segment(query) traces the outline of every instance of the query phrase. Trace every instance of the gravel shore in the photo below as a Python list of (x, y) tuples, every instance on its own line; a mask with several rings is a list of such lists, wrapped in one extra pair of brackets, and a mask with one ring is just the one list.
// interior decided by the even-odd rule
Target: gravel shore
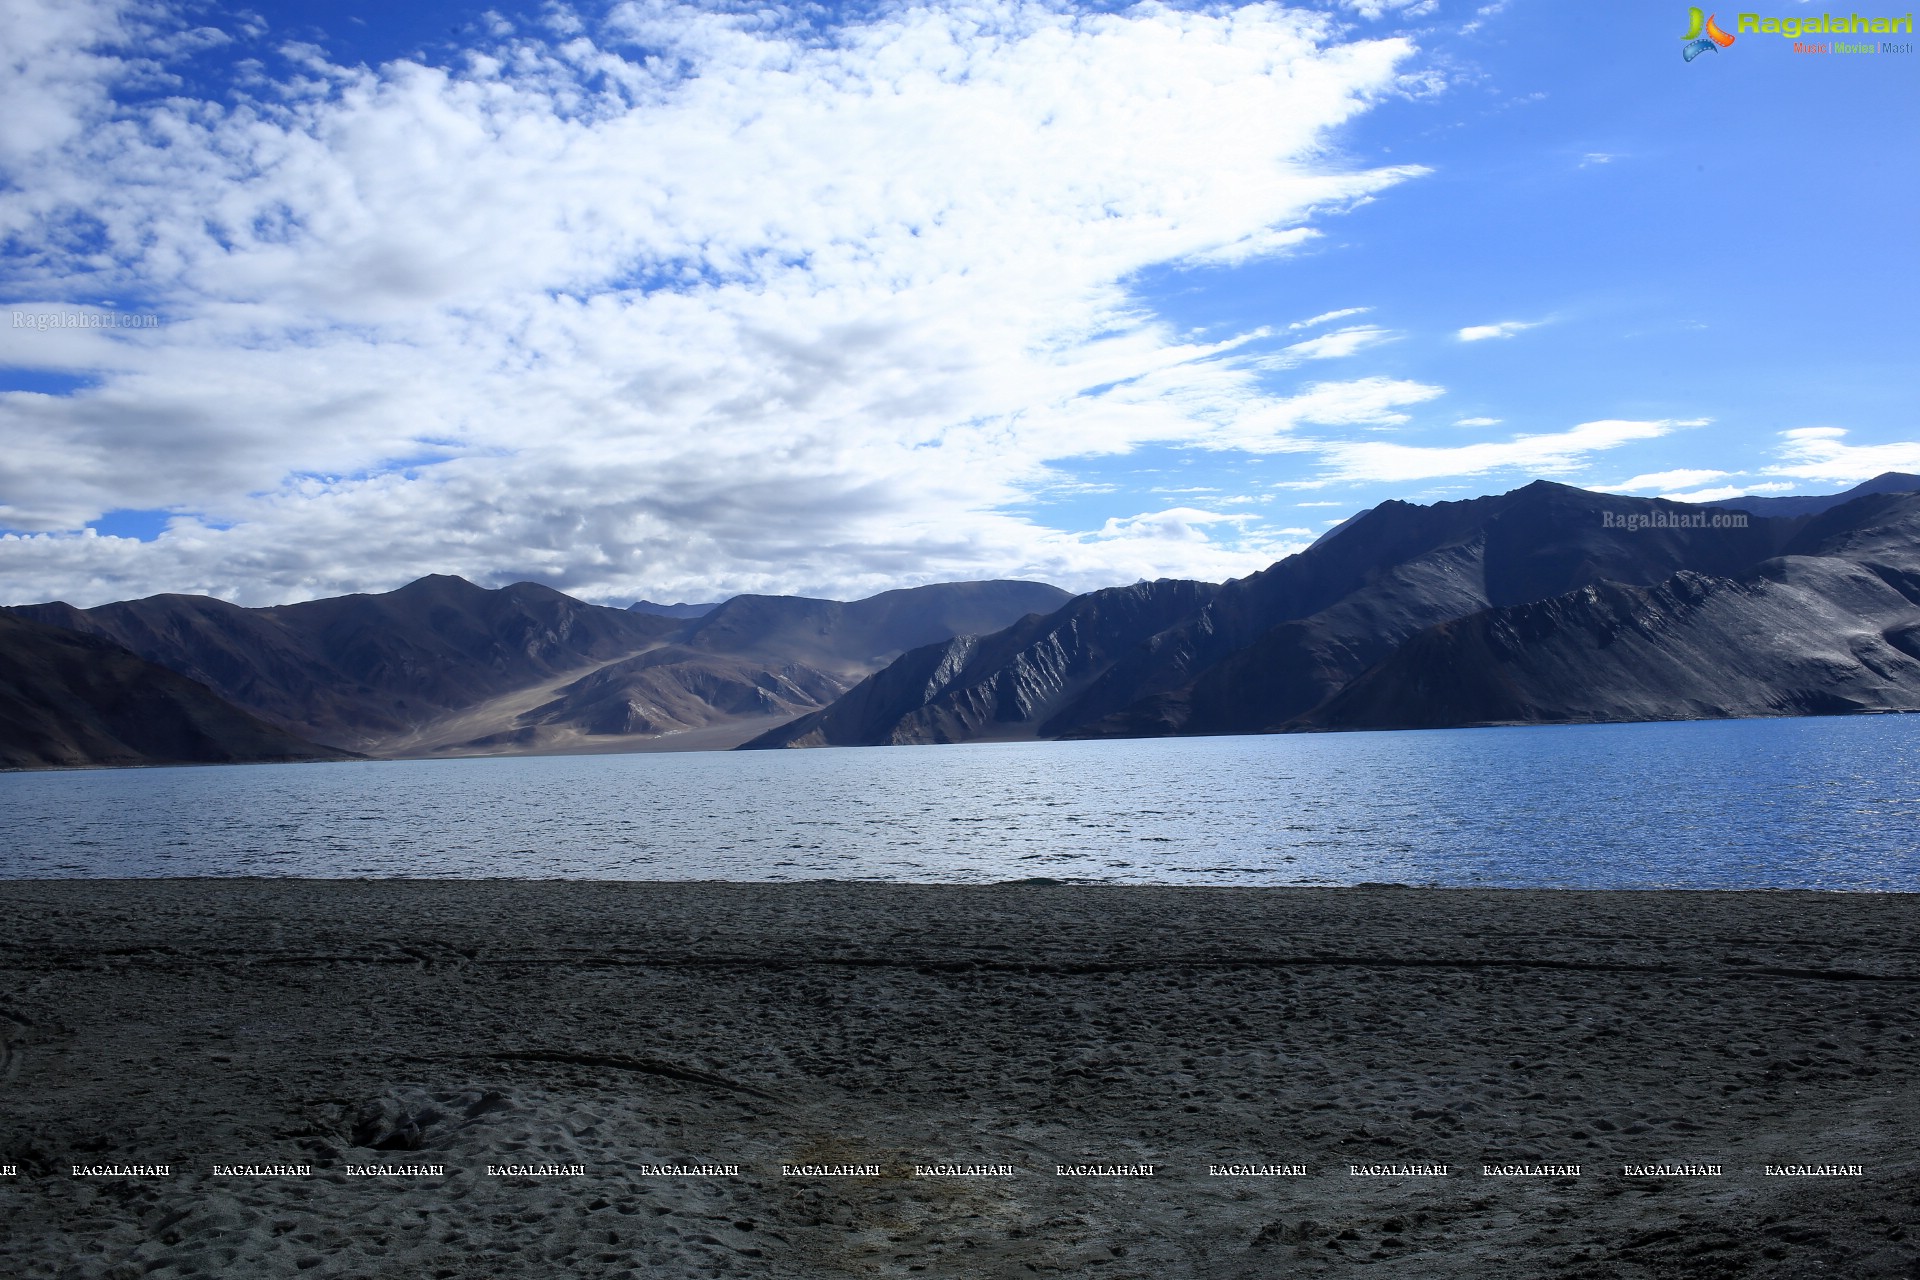
[(0, 885), (0, 1274), (27, 1280), (145, 1277), (647, 1277), (1320, 1277), (1920, 1277), (1920, 896), (1782, 893), (1146, 888), (1026, 883), (985, 887), (484, 881), (71, 880)]

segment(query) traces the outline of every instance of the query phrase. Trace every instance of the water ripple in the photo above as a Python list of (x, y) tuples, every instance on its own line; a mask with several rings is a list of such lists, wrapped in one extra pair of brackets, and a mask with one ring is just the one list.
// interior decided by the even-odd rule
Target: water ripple
[(1036, 876), (1105, 882), (1272, 885), (1381, 883), (1497, 886), (1920, 890), (1920, 717), (1868, 717), (1174, 740), (87, 771), (0, 775), (0, 877), (147, 876), (483, 877), (980, 882)]

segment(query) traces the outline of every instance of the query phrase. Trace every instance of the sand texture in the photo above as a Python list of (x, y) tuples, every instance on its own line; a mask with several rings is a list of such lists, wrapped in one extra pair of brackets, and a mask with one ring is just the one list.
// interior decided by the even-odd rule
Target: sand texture
[[(0, 884), (0, 1031), (0, 1275), (21, 1280), (206, 1277), (646, 1277), (1499, 1277), (1920, 1277), (1920, 897), (1903, 895), (1123, 888), (1034, 884), (986, 887), (235, 880)], [(913, 1177), (915, 1164), (1013, 1165), (1012, 1177)], [(1485, 1177), (1482, 1164), (1581, 1165), (1582, 1177)], [(1441, 1164), (1447, 1177), (1353, 1177), (1349, 1165)], [(1719, 1165), (1718, 1177), (1624, 1177), (1625, 1165)], [(1154, 1166), (1153, 1177), (1058, 1177), (1057, 1165)], [(1308, 1167), (1306, 1177), (1209, 1176), (1224, 1163)], [(1767, 1177), (1782, 1164), (1863, 1167), (1861, 1177)], [(169, 1166), (168, 1177), (70, 1176), (74, 1167)], [(583, 1176), (488, 1176), (488, 1165), (582, 1167)], [(307, 1177), (216, 1176), (227, 1165), (310, 1167)], [(879, 1167), (878, 1174), (784, 1176), (782, 1165)], [(349, 1173), (374, 1165), (443, 1170), (411, 1179)], [(740, 1166), (735, 1175), (659, 1171), (685, 1165)]]

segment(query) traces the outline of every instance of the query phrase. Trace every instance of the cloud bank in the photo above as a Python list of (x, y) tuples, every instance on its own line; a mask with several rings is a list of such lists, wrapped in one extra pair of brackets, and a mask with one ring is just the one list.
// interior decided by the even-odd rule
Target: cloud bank
[[(1201, 447), (1286, 447), (1294, 426), (1380, 416), (1414, 392), (1370, 380), (1271, 390), (1241, 338), (1199, 345), (1144, 311), (1126, 285), (1142, 268), (1279, 253), (1315, 234), (1311, 224), (1419, 172), (1346, 166), (1327, 150), (1328, 132), (1393, 91), (1411, 48), (1401, 39), (1344, 39), (1327, 17), (1261, 4), (1230, 11), (1085, 13), (1019, 3), (901, 8), (827, 28), (798, 11), (716, 12), (673, 4), (627, 4), (591, 21), (558, 9), (547, 30), (500, 31), (457, 65), (336, 66), (314, 48), (173, 25), (100, 0), (18, 5), (24, 113), (5, 115), (0, 231), (13, 245), (9, 307), (31, 313), (86, 305), (160, 316), (154, 329), (1, 330), (6, 364), (79, 380), (76, 391), (0, 394), (0, 528), (0, 557), (13, 597), (114, 598), (144, 590), (196, 590), (254, 603), (389, 586), (429, 570), (542, 581), (598, 599), (746, 590), (858, 592), (914, 580), (1017, 574), (1084, 586), (1165, 573), (1219, 575), (1257, 568), (1279, 546), (1254, 529), (1145, 515), (1092, 529), (1053, 528), (1009, 512), (1060, 478), (1057, 463), (1159, 442)], [(169, 96), (164, 50), (242, 43), (229, 100)], [(153, 541), (97, 536), (84, 527), (115, 510), (171, 512)], [(1344, 355), (1381, 337), (1355, 329), (1295, 347), (1295, 357)]]

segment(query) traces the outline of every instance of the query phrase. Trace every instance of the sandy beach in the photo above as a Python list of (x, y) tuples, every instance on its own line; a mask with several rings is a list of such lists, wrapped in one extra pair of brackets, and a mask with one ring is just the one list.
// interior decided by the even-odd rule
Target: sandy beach
[(8, 882), (1, 903), (0, 1272), (23, 1280), (140, 1277), (1021, 1277), (1025, 1276), (1920, 1277), (1919, 896), (1757, 893), (1119, 888), (1031, 883), (986, 887), (518, 882), (188, 880)]

